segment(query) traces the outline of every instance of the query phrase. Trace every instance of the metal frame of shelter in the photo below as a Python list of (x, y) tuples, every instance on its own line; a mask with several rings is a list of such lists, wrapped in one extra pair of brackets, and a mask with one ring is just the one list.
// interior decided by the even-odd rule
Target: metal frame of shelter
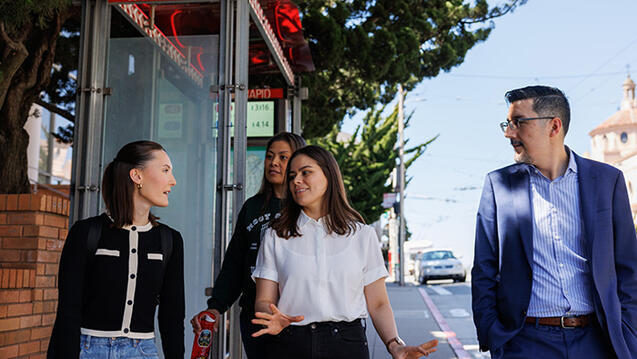
[[(230, 223), (235, 223), (239, 210), (245, 199), (243, 188), (245, 181), (247, 136), (246, 129), (248, 90), (249, 33), (250, 17), (257, 27), (290, 89), (292, 110), (291, 131), (300, 134), (301, 114), (301, 93), (299, 84), (261, 7), (258, 0), (76, 0), (76, 4), (82, 3), (82, 15), (75, 138), (74, 142), (71, 197), (71, 223), (86, 217), (97, 215), (100, 205), (101, 159), (105, 104), (104, 96), (108, 95), (105, 71), (110, 32), (111, 6), (120, 3), (190, 4), (195, 3), (221, 3), (218, 89), (219, 103), (219, 123), (218, 128), (215, 227), (213, 242), (213, 258), (212, 279), (217, 277), (231, 233)], [(236, 305), (229, 311), (230, 327), (227, 331), (224, 325), (219, 325), (219, 335), (215, 336), (211, 358), (240, 358), (242, 352), (238, 318), (240, 314)], [(234, 142), (231, 142), (231, 130), (230, 115), (233, 95), (235, 106)], [(233, 178), (231, 178), (231, 144), (233, 148)]]

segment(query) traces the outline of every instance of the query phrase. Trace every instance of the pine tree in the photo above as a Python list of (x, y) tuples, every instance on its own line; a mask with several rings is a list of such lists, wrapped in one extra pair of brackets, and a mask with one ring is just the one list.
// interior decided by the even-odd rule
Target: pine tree
[(307, 138), (325, 135), (347, 115), (351, 115), (360, 109), (366, 110), (389, 102), (395, 97), (398, 83), (408, 91), (424, 79), (436, 77), (441, 71), (447, 71), (462, 63), (468, 51), (478, 43), (486, 40), (494, 26), (490, 20), (512, 11), (527, 0), (501, 0), (502, 5), (490, 8), (486, 0), (471, 2), (464, 0), (357, 0), (344, 1), (328, 0), (298, 0), (305, 35), (308, 40), (316, 70), (302, 75), (303, 86), (309, 87), (310, 98), (304, 102), (302, 111), (303, 135)]
[[(363, 217), (368, 224), (376, 221), (385, 210), (382, 206), (383, 194), (393, 191), (389, 180), (392, 170), (396, 167), (399, 154), (397, 149), (398, 117), (397, 105), (389, 116), (383, 117), (384, 107), (367, 113), (363, 120), (363, 124), (358, 126), (351, 138), (343, 141), (340, 137), (339, 127), (335, 126), (327, 136), (309, 141), (327, 149), (334, 155), (340, 167), (350, 203)], [(428, 145), (438, 137), (436, 136), (427, 141), (405, 150), (405, 155), (410, 158), (404, 162), (407, 170), (424, 152)], [(407, 128), (411, 116), (404, 121)]]

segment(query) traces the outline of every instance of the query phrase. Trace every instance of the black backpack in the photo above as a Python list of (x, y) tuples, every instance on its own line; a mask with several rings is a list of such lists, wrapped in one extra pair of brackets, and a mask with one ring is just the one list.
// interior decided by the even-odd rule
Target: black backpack
[[(87, 241), (87, 248), (90, 259), (94, 256), (97, 250), (98, 243), (101, 237), (102, 229), (102, 219), (100, 215), (90, 222)], [(159, 228), (161, 241), (161, 251), (164, 259), (162, 262), (162, 272), (164, 274), (172, 252), (172, 235), (168, 227), (160, 224)]]

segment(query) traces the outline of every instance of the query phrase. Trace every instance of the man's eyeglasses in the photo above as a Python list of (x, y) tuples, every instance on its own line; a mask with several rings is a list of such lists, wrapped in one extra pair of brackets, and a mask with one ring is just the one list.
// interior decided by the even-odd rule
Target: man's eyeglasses
[(509, 128), (513, 130), (517, 130), (519, 128), (520, 124), (531, 120), (547, 119), (551, 119), (555, 117), (556, 116), (543, 116), (543, 117), (521, 118), (513, 119), (510, 121), (505, 121), (500, 123), (499, 125), (502, 131), (506, 132), (507, 128)]

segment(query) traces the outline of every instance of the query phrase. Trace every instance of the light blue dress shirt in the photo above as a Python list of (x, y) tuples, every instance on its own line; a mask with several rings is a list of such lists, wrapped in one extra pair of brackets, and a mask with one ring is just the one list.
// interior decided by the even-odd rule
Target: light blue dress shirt
[(582, 231), (583, 226), (581, 218), (577, 166), (570, 149), (566, 148), (569, 158), (569, 163), (564, 175), (551, 181), (533, 166), (529, 166), (531, 196), (533, 219), (533, 260), (532, 269), (533, 275), (531, 296), (527, 315), (535, 317), (573, 316), (587, 314), (594, 311), (592, 296), (593, 289), (588, 250)]

